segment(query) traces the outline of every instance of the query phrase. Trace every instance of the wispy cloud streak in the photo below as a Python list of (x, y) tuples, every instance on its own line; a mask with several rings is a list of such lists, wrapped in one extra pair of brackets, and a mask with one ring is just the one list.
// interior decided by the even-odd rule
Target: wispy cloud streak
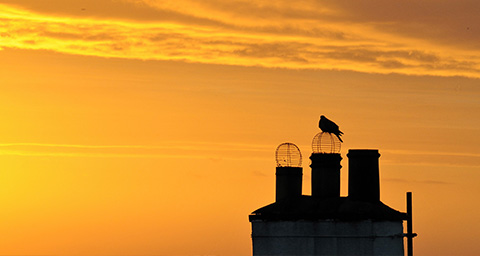
[(163, 145), (91, 145), (69, 144), (28, 143), (6, 143), (0, 144), (0, 155), (23, 156), (40, 156), (63, 157), (124, 157), (147, 158), (179, 158), (202, 159), (262, 159), (268, 157), (271, 153), (272, 148), (261, 145), (255, 145), (228, 143), (196, 143), (173, 142)]
[[(162, 13), (171, 13), (175, 18), (145, 21), (137, 20), (124, 20), (105, 17), (96, 17), (84, 18), (76, 16), (49, 15), (5, 5), (0, 5), (0, 48), (14, 48), (38, 50), (47, 50), (71, 54), (94, 56), (151, 60), (172, 60), (202, 63), (252, 66), (277, 67), (299, 69), (324, 69), (351, 70), (363, 72), (386, 73), (394, 72), (403, 74), (480, 77), (480, 50), (468, 51), (394, 33), (379, 29), (375, 24), (348, 22), (341, 20), (343, 14), (337, 9), (317, 6), (314, 1), (305, 1), (305, 5), (290, 7), (281, 1), (276, 5), (261, 1), (237, 6), (243, 6), (239, 10), (229, 11), (234, 6), (216, 1), (201, 3), (194, 1), (180, 1), (176, 4), (166, 4), (160, 1), (123, 1), (135, 4), (143, 4)], [(194, 13), (186, 6), (198, 6)]]
[(387, 161), (384, 161), (385, 164), (400, 165), (411, 165), (434, 166), (457, 166), (480, 167), (480, 153), (456, 152), (430, 151), (400, 150), (389, 150), (387, 149), (382, 151)]
[[(275, 148), (269, 145), (230, 143), (190, 142), (167, 142), (163, 145), (92, 145), (70, 144), (28, 143), (6, 143), (0, 144), (0, 156), (35, 156), (58, 157), (105, 157), (109, 158), (113, 157), (136, 158), (174, 158), (197, 159), (235, 160), (244, 159), (259, 159), (272, 161)], [(449, 152), (435, 151), (422, 151), (390, 150), (386, 149), (382, 151), (382, 163), (389, 165), (411, 165), (434, 166), (459, 166), (480, 167), (480, 154), (476, 153)], [(305, 144), (302, 148), (309, 148)]]
[(417, 183), (431, 185), (452, 185), (455, 183), (449, 182), (440, 181), (434, 180), (412, 180), (406, 179), (388, 178), (384, 178), (383, 181), (399, 183)]

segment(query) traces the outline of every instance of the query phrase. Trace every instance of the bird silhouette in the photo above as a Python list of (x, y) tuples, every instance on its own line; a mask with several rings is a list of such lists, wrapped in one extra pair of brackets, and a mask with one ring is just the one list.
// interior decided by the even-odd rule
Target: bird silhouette
[(344, 141), (339, 137), (344, 133), (339, 130), (339, 126), (335, 123), (327, 118), (325, 116), (321, 115), (319, 123), (319, 128), (324, 132), (335, 134), (342, 143)]

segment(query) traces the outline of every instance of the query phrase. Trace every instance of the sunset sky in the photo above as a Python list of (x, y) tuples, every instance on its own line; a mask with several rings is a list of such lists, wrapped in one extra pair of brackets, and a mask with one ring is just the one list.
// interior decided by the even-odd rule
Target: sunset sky
[(304, 194), (310, 194), (310, 168), (311, 140), (318, 131), (318, 119), (322, 114), (335, 121), (344, 133), (341, 194), (347, 197), (348, 149), (372, 148), (380, 151), (381, 200), (393, 208), (405, 212), (405, 192), (413, 191), (415, 244), (415, 255), (480, 255), (480, 37), (480, 2), (475, 0), (371, 1), (276, 0), (174, 0), (0, 0), (0, 225), (0, 255), (111, 256), (177, 256), (198, 255), (251, 256), (249, 213), (275, 200), (275, 147), (284, 142), (297, 143), (304, 157)]

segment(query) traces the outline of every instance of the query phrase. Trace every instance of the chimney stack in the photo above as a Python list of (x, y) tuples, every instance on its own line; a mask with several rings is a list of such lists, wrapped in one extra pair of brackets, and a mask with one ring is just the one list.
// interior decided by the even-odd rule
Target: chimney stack
[(286, 142), (288, 143), (283, 143), (278, 146), (276, 152), (276, 160), (277, 164), (276, 171), (276, 201), (287, 198), (301, 196), (302, 192), (302, 182), (303, 168), (301, 167), (302, 161), (302, 156), (299, 148), (295, 144)]
[(302, 192), (302, 183), (303, 167), (276, 167), (276, 201), (286, 198), (291, 197), (301, 196)]
[(312, 196), (323, 198), (329, 198), (340, 197), (340, 171), (341, 167), (340, 162), (342, 158), (340, 154), (334, 153), (314, 153), (310, 156), (311, 162), (310, 168), (312, 169), (311, 178)]
[(313, 154), (310, 156), (311, 162), (310, 166), (312, 170), (311, 176), (312, 196), (323, 198), (333, 198), (340, 197), (340, 170), (342, 166), (340, 164), (342, 158), (340, 154), (341, 143), (337, 136), (332, 136), (332, 134), (327, 132), (320, 132), (314, 136), (312, 143)]
[(373, 202), (380, 201), (379, 169), (379, 159), (380, 155), (377, 150), (369, 149), (350, 149), (347, 155), (349, 159), (348, 196), (353, 199), (369, 202)]

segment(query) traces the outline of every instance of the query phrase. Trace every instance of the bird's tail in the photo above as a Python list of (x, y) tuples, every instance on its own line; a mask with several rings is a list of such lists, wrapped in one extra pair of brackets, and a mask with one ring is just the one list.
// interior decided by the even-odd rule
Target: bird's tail
[(343, 141), (340, 136), (342, 134), (344, 134), (340, 132), (340, 134), (336, 134), (337, 137), (340, 141), (341, 142), (343, 143)]

